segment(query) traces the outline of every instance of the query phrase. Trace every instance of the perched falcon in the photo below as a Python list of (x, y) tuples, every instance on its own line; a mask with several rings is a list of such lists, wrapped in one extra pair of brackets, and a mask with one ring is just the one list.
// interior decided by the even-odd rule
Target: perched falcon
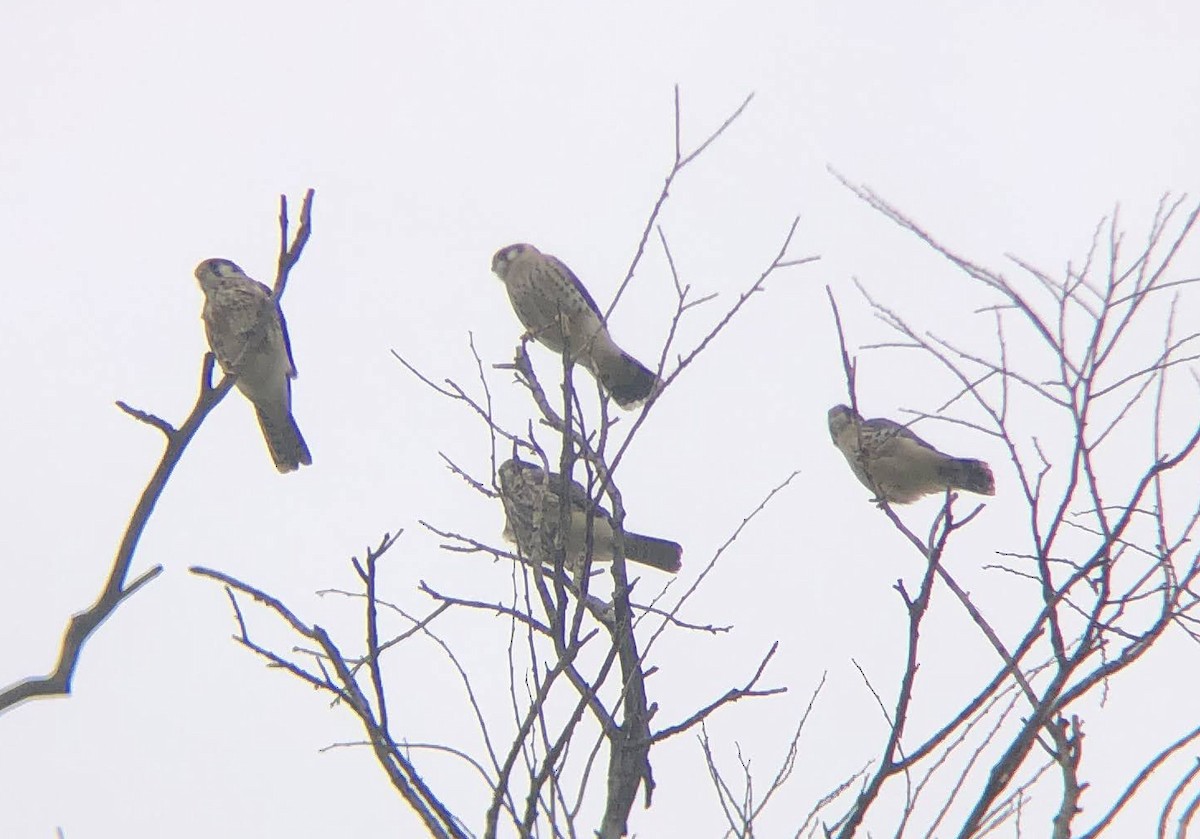
[(279, 472), (289, 472), (311, 463), (311, 455), (291, 413), (291, 380), (296, 374), (284, 317), (269, 288), (250, 278), (233, 262), (223, 259), (206, 259), (196, 267), (195, 275), (205, 296), (202, 314), (209, 345), (225, 373), (236, 375), (236, 386), (253, 404), (271, 455)]
[(828, 412), (829, 429), (834, 443), (842, 452), (854, 473), (862, 483), (877, 494), (876, 500), (899, 504), (911, 503), (924, 495), (942, 492), (949, 488), (987, 495), (995, 494), (994, 478), (988, 464), (980, 460), (955, 458), (938, 451), (906, 427), (885, 418), (865, 420), (846, 405), (837, 405)]
[[(560, 492), (563, 486), (561, 474), (544, 472), (542, 467), (511, 458), (499, 467), (499, 482), (506, 515), (504, 539), (517, 545), (523, 556), (553, 559), (555, 541), (560, 525)], [(584, 487), (572, 479), (568, 484), (572, 522), (564, 541), (567, 567), (582, 568), (586, 548), (587, 511), (591, 508), (593, 559), (610, 562), (613, 557), (613, 531), (610, 512), (593, 503)], [(673, 573), (681, 568), (682, 547), (678, 543), (625, 531), (624, 546), (626, 559)], [(535, 522), (534, 515), (539, 504), (541, 509), (540, 521), (536, 522), (541, 537), (539, 546), (533, 543)]]
[(630, 409), (645, 401), (662, 385), (656, 374), (619, 348), (610, 336), (601, 311), (580, 281), (564, 263), (529, 244), (513, 244), (499, 250), (492, 260), (492, 271), (504, 282), (516, 314), (531, 336), (555, 352), (561, 354), (568, 345), (572, 360), (588, 368), (621, 408)]

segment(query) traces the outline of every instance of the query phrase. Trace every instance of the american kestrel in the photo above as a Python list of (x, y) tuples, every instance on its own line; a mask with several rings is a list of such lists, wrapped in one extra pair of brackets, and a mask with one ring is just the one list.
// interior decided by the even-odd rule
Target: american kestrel
[(562, 353), (568, 346), (573, 361), (580, 363), (592, 373), (621, 408), (630, 409), (645, 401), (662, 385), (655, 374), (615, 344), (609, 333), (601, 311), (580, 281), (566, 265), (556, 258), (542, 253), (531, 244), (511, 244), (499, 250), (492, 260), (492, 270), (504, 283), (516, 314), (531, 336), (555, 352)]
[(865, 420), (846, 405), (837, 405), (828, 411), (828, 423), (833, 442), (842, 452), (854, 473), (862, 483), (877, 494), (876, 499), (896, 504), (910, 503), (927, 494), (941, 493), (947, 489), (959, 489), (989, 496), (995, 493), (994, 479), (988, 464), (980, 460), (955, 458), (938, 451), (906, 427), (884, 418)]
[(271, 455), (279, 472), (289, 472), (311, 463), (311, 455), (291, 412), (291, 379), (296, 376), (286, 325), (282, 312), (268, 287), (250, 278), (232, 261), (217, 258), (202, 261), (194, 271), (205, 297), (202, 315), (209, 345), (225, 373), (236, 375), (236, 386), (253, 404)]
[[(558, 473), (547, 473), (539, 466), (511, 458), (499, 467), (499, 481), (506, 518), (504, 539), (517, 545), (522, 556), (552, 559), (560, 521), (560, 494), (563, 479)], [(610, 513), (592, 502), (583, 486), (572, 479), (568, 485), (572, 521), (564, 540), (568, 568), (581, 568), (585, 557), (588, 510), (592, 511), (593, 560), (611, 561), (613, 557), (613, 531)], [(624, 546), (626, 559), (673, 573), (681, 568), (682, 547), (675, 542), (625, 531)], [(540, 504), (541, 511), (538, 525), (541, 545), (534, 545), (534, 514)]]

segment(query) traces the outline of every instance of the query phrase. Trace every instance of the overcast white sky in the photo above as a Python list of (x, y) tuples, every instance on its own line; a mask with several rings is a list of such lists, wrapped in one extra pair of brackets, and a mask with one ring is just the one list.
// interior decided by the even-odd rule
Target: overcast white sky
[[(682, 716), (745, 679), (774, 639), (782, 646), (767, 681), (793, 693), (727, 709), (710, 729), (730, 761), (735, 740), (769, 773), (821, 673), (829, 673), (794, 783), (767, 830), (798, 824), (814, 800), (878, 752), (884, 727), (849, 658), (889, 687), (898, 667), (904, 612), (891, 584), (921, 570), (829, 443), (824, 412), (846, 396), (823, 286), (837, 290), (855, 345), (887, 337), (852, 290), (852, 276), (921, 325), (970, 336), (983, 295), (835, 183), (826, 165), (878, 190), (964, 254), (996, 266), (1012, 251), (1053, 272), (1084, 253), (1096, 222), (1116, 204), (1139, 235), (1163, 191), (1196, 191), (1200, 177), (1200, 5), (1180, 2), (407, 4), (67, 2), (12, 0), (0, 36), (0, 368), (7, 388), (0, 493), (0, 685), (50, 668), (66, 617), (94, 600), (135, 500), (161, 451), (160, 436), (115, 409), (116, 398), (178, 421), (192, 403), (204, 346), (195, 263), (222, 255), (269, 284), (277, 249), (277, 195), (316, 187), (315, 233), (284, 299), (298, 369), (294, 411), (314, 454), (313, 467), (278, 476), (244, 399), (229, 397), (206, 423), (171, 481), (141, 545), (134, 572), (162, 563), (166, 573), (125, 605), (88, 643), (71, 698), (26, 705), (0, 719), (0, 837), (129, 837), (400, 836), (417, 828), (366, 751), (318, 749), (360, 736), (349, 715), (239, 649), (223, 592), (185, 572), (190, 564), (213, 565), (276, 592), (304, 615), (358, 638), (357, 611), (314, 591), (354, 585), (348, 557), (400, 527), (407, 531), (386, 568), (389, 598), (419, 611), (418, 582), (489, 599), (508, 593), (507, 569), (439, 551), (418, 518), (497, 540), (503, 516), (442, 469), (438, 450), (484, 475), (488, 440), (468, 413), (423, 389), (388, 353), (394, 348), (434, 377), (475, 383), (469, 331), (487, 364), (509, 360), (520, 329), (489, 263), (498, 246), (527, 240), (569, 263), (603, 306), (613, 297), (670, 163), (672, 85), (681, 85), (686, 146), (704, 137), (751, 91), (755, 102), (725, 138), (681, 177), (662, 220), (685, 281), (725, 306), (768, 264), (794, 215), (803, 216), (793, 253), (823, 258), (777, 278), (657, 408), (621, 469), (629, 527), (684, 543), (684, 585), (765, 493), (795, 468), (802, 472), (695, 597), (686, 618), (737, 627), (729, 637), (675, 639), (659, 646), (662, 722)], [(942, 449), (993, 460), (1001, 492), (955, 553), (955, 568), (1002, 624), (1008, 599), (1027, 594), (976, 569), (1021, 521), (1001, 449), (964, 428), (930, 429)], [(469, 735), (471, 724), (451, 669), (426, 643), (392, 661), (398, 734), (418, 741)], [(640, 836), (719, 835), (721, 822), (693, 739), (656, 751), (656, 806), (633, 815)], [(1089, 758), (1119, 769), (1135, 752), (1137, 710), (1194, 725), (1195, 647), (1182, 646), (1170, 690), (1117, 690), (1090, 729)], [(949, 601), (933, 617), (928, 722), (995, 662)], [(673, 304), (662, 256), (653, 250), (610, 323), (619, 342), (646, 361), (657, 356)], [(877, 352), (863, 359), (859, 395), (871, 415), (941, 405), (949, 385), (905, 356)], [(481, 660), (501, 649), (508, 625), (475, 616), (447, 635)], [(520, 428), (531, 409), (503, 372), (491, 377), (501, 417)], [(430, 782), (470, 800), (481, 793), (472, 776), (430, 757)], [(680, 339), (690, 347), (710, 326), (717, 309), (699, 311)], [(922, 533), (937, 504), (931, 500), (907, 513)], [(1141, 687), (1158, 686), (1149, 661)]]

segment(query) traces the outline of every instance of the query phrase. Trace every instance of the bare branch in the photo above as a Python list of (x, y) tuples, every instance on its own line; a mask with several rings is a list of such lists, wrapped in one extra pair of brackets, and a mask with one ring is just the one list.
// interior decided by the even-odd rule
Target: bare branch
[[(120, 542), (103, 588), (93, 605), (74, 615), (65, 629), (54, 671), (44, 676), (25, 678), (0, 691), (0, 714), (29, 699), (70, 694), (74, 672), (86, 640), (124, 601), (161, 572), (161, 565), (146, 571), (131, 583), (126, 582), (140, 538), (173, 471), (203, 421), (234, 385), (234, 378), (226, 376), (215, 387), (210, 383), (215, 362), (212, 353), (207, 353), (202, 363), (199, 393), (189, 414), (178, 428), (152, 413), (133, 408), (123, 401), (117, 401), (118, 407), (133, 418), (159, 430), (166, 437), (166, 445), (158, 463), (143, 490)], [(313, 192), (310, 188), (305, 199), (301, 226), (290, 248), (281, 247), (280, 272), (276, 284), (276, 296), (281, 293), (288, 273), (298, 260), (311, 231), (310, 211)], [(286, 246), (288, 232), (286, 210), (281, 217), (281, 239)]]

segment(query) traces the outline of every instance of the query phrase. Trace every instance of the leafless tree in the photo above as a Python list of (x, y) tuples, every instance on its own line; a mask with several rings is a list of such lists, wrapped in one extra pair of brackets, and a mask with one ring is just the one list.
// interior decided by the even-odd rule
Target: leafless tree
[[(983, 508), (948, 492), (928, 530), (885, 501), (861, 514), (886, 516), (915, 575), (894, 585), (907, 620), (895, 684), (880, 684), (858, 668), (886, 723), (886, 736), (849, 777), (828, 777), (824, 796), (792, 812), (797, 837), (1000, 835), (1099, 836), (1135, 808), (1156, 807), (1158, 836), (1185, 835), (1200, 806), (1200, 769), (1189, 750), (1200, 737), (1195, 721), (1162, 720), (1148, 733), (1162, 746), (1111, 800), (1098, 801), (1084, 747), (1095, 702), (1165, 638), (1198, 639), (1195, 586), (1200, 557), (1190, 546), (1200, 515), (1194, 454), (1200, 441), (1194, 392), (1198, 333), (1179, 328), (1176, 315), (1196, 278), (1178, 276), (1175, 265), (1200, 211), (1164, 197), (1143, 245), (1128, 248), (1115, 215), (1099, 224), (1085, 260), (1058, 279), (1015, 257), (1013, 277), (980, 266), (952, 252), (869, 189), (842, 180), (856, 196), (940, 254), (993, 302), (980, 312), (987, 338), (968, 345), (933, 333), (859, 284), (863, 302), (899, 338), (862, 348), (873, 353), (918, 352), (954, 384), (909, 408), (913, 421), (954, 423), (992, 438), (1007, 454), (1005, 493), (1023, 506), (1021, 519), (986, 570), (1016, 583), (1023, 597), (1000, 610), (971, 595), (947, 561)], [(680, 611), (739, 537), (740, 527), (684, 587), (632, 580), (624, 558), (621, 465), (658, 404), (778, 271), (810, 261), (790, 258), (795, 220), (773, 257), (713, 319), (703, 338), (682, 352), (675, 345), (680, 324), (714, 309), (681, 278), (658, 217), (678, 176), (737, 119), (749, 99), (691, 153), (683, 150), (677, 97), (674, 161), (608, 312), (619, 302), (655, 236), (671, 273), (677, 300), (656, 368), (665, 385), (636, 413), (618, 422), (607, 399), (566, 357), (539, 371), (525, 338), (510, 363), (485, 362), (470, 342), (477, 385), (429, 375), (396, 356), (417, 379), (475, 418), (490, 444), (487, 464), (462, 464), (442, 452), (447, 468), (462, 479), (462, 490), (501, 504), (497, 467), (511, 452), (560, 475), (557, 533), (569, 530), (568, 479), (582, 484), (592, 506), (610, 509), (615, 535), (615, 560), (593, 566), (594, 513), (588, 514), (586, 555), (580, 568), (569, 562), (562, 541), (530, 550), (484, 542), (443, 522), (421, 521), (452, 552), (511, 567), (511, 589), (484, 598), (420, 584), (427, 606), (419, 613), (398, 606), (400, 592), (381, 591), (380, 566), (401, 536), (386, 534), (353, 565), (360, 587), (335, 593), (361, 607), (362, 634), (339, 639), (262, 588), (210, 567), (191, 570), (224, 586), (234, 610), (239, 644), (348, 709), (364, 728), (364, 742), (406, 803), (434, 837), (626, 835), (637, 800), (652, 803), (655, 745), (686, 732), (695, 734), (730, 836), (753, 836), (766, 808), (784, 808), (808, 712), (797, 721), (781, 765), (759, 786), (742, 755), (736, 768), (720, 764), (705, 726), (715, 712), (734, 702), (783, 691), (767, 674), (774, 645), (744, 672), (728, 673), (730, 688), (674, 720), (660, 720), (654, 692), (674, 666), (654, 663), (653, 651), (666, 632), (718, 633), (727, 628), (684, 623)], [(437, 644), (464, 687), (477, 745), (402, 737), (395, 707), (403, 684), (387, 665), (404, 643), (420, 636)], [(939, 676), (927, 652), (931, 608), (962, 610), (993, 666), (977, 684), (957, 684), (964, 700), (929, 724), (917, 711), (921, 685)], [(465, 624), (506, 637), (507, 690), (473, 669), (439, 630)], [(453, 756), (486, 786), (483, 806), (468, 813), (422, 767), (430, 752)], [(859, 353), (850, 351), (838, 304), (829, 291), (850, 404), (860, 401)], [(493, 412), (493, 389), (516, 386), (528, 397), (529, 415), (515, 428)], [(297, 642), (287, 649), (263, 640), (247, 612), (252, 600)], [(790, 475), (747, 515), (743, 528), (793, 479)], [(1150, 800), (1153, 778), (1173, 784), (1165, 800)]]
[[(864, 828), (903, 835), (976, 837), (995, 834), (1003, 824), (1021, 836), (1022, 820), (1034, 835), (1099, 837), (1158, 773), (1178, 772), (1179, 783), (1161, 809), (1157, 836), (1185, 835), (1197, 809), (1196, 764), (1174, 759), (1200, 736), (1194, 721), (1158, 720), (1144, 732), (1164, 744), (1154, 759), (1132, 772), (1127, 788), (1112, 801), (1097, 801), (1089, 790), (1084, 699), (1107, 690), (1170, 633), (1198, 641), (1195, 585), (1200, 561), (1192, 540), (1200, 514), (1194, 461), (1200, 435), (1194, 391), (1199, 333), (1180, 328), (1176, 316), (1195, 277), (1179, 277), (1174, 263), (1195, 225), (1200, 207), (1164, 196), (1143, 245), (1128, 247), (1115, 214), (1097, 226), (1087, 258), (1057, 279), (1014, 256), (1015, 278), (982, 267), (956, 254), (868, 188), (841, 181), (866, 203), (928, 245), (996, 300), (978, 315), (992, 320), (990, 347), (965, 346), (923, 328), (858, 285), (866, 304), (900, 338), (869, 349), (893, 352), (916, 350), (949, 374), (953, 389), (910, 411), (914, 419), (959, 423), (997, 440), (1009, 456), (1009, 494), (1019, 496), (1026, 519), (988, 569), (1023, 582), (1024, 601), (989, 615), (969, 595), (942, 561), (981, 508), (960, 512), (964, 501), (949, 493), (927, 535), (914, 533), (908, 516), (882, 501), (879, 506), (922, 569), (918, 591), (895, 586), (909, 616), (902, 675), (888, 690), (869, 685), (888, 723), (888, 737), (841, 814), (828, 823), (808, 820), (798, 835), (851, 837)], [(942, 591), (969, 616), (995, 660), (994, 675), (967, 691), (971, 698), (933, 730), (910, 732), (917, 682), (939, 677), (922, 664), (922, 629), (932, 599)], [(847, 351), (839, 310), (831, 295), (851, 404), (860, 396), (857, 359)], [(1031, 799), (1056, 802), (1039, 825), (1026, 810)], [(880, 805), (887, 787), (901, 801), (898, 810)], [(1025, 622), (1021, 632), (1000, 632), (1016, 614)], [(1084, 822), (1081, 805), (1086, 791), (1092, 796)]]
[[(677, 720), (661, 721), (648, 675), (661, 669), (649, 661), (658, 640), (667, 632), (720, 633), (728, 628), (687, 624), (678, 615), (741, 531), (795, 475), (780, 482), (681, 591), (672, 583), (643, 601), (634, 595), (653, 583), (630, 579), (623, 544), (625, 510), (618, 481), (631, 444), (660, 402), (738, 315), (782, 269), (803, 265), (814, 259), (789, 257), (799, 219), (792, 221), (777, 252), (713, 320), (704, 337), (684, 352), (675, 347), (678, 328), (687, 318), (701, 317), (716, 294), (700, 296), (680, 277), (658, 217), (678, 176), (721, 136), (751, 102), (749, 97), (693, 151), (683, 149), (677, 90), (674, 160), (608, 314), (622, 297), (654, 236), (664, 252), (677, 299), (656, 369), (664, 384), (635, 415), (617, 422), (607, 395), (586, 385), (567, 355), (539, 375), (523, 338), (511, 363), (485, 364), (470, 342), (479, 385), (469, 389), (450, 379), (437, 381), (396, 355), (419, 380), (477, 418), (490, 443), (490, 461), (484, 469), (463, 467), (443, 453), (447, 467), (463, 479), (463, 492), (477, 492), (500, 505), (497, 466), (511, 452), (561, 475), (558, 533), (566, 533), (570, 520), (568, 475), (585, 485), (591, 503), (611, 510), (616, 545), (614, 561), (593, 564), (594, 513), (587, 514), (587, 551), (581, 567), (570, 567), (562, 543), (528, 551), (485, 543), (442, 523), (422, 522), (452, 551), (512, 566), (512, 591), (482, 600), (420, 584), (431, 605), (423, 615), (409, 615), (378, 589), (380, 560), (399, 537), (387, 535), (354, 566), (362, 589), (341, 594), (361, 600), (365, 630), (361, 639), (337, 640), (264, 590), (214, 569), (194, 568), (195, 573), (225, 584), (236, 615), (239, 642), (269, 662), (335, 698), (361, 721), (368, 745), (400, 794), (433, 836), (577, 835), (582, 831), (606, 837), (624, 836), (639, 793), (648, 807), (655, 787), (652, 756), (657, 743), (700, 728), (713, 713), (732, 703), (785, 690), (764, 685), (775, 645), (755, 665), (728, 673), (731, 687)], [(400, 689), (385, 674), (384, 660), (399, 644), (419, 634), (436, 639), (462, 680), (475, 720), (480, 750), (443, 742), (418, 744), (398, 738), (388, 692)], [(432, 633), (449, 620), (478, 624), (481, 630), (507, 635), (508, 690), (489, 689), (486, 675), (470, 672), (452, 646)], [(424, 780), (416, 757), (424, 748), (453, 754), (485, 780), (489, 794), (481, 813), (454, 812), (445, 795)], [(302, 641), (292, 651), (280, 651), (251, 634), (243, 602), (246, 597), (258, 602)], [(493, 414), (492, 393), (497, 377), (506, 386), (524, 389), (531, 410), (523, 427), (505, 427)], [(496, 709), (507, 712), (508, 726), (494, 723)], [(672, 668), (664, 664), (654, 684), (668, 678)]]
[[(0, 714), (30, 699), (69, 695), (73, 675), (86, 642), (95, 630), (114, 613), (118, 606), (161, 573), (163, 567), (155, 566), (143, 572), (132, 580), (128, 579), (139, 540), (174, 470), (203, 421), (233, 387), (236, 378), (225, 374), (219, 382), (213, 383), (215, 357), (207, 352), (202, 362), (199, 389), (195, 404), (178, 428), (155, 414), (140, 410), (118, 400), (117, 406), (131, 417), (161, 432), (165, 438), (165, 447), (159, 462), (143, 490), (120, 542), (106, 580), (95, 602), (73, 616), (67, 623), (54, 669), (46, 675), (24, 678), (0, 691)], [(293, 238), (290, 233), (286, 195), (280, 198), (280, 248), (273, 291), (277, 300), (282, 296), (290, 272), (299, 259), (311, 232), (311, 206), (314, 193), (310, 188), (305, 197), (300, 214), (300, 223)]]

